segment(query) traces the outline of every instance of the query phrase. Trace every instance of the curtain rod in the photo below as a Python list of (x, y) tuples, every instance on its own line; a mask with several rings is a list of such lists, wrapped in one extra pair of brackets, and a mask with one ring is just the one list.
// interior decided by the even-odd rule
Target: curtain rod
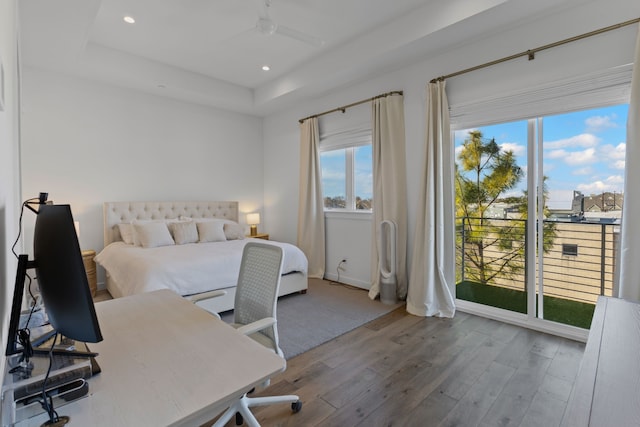
[(609, 26), (576, 36), (552, 43), (505, 57), (449, 74), (432, 79), (431, 83), (445, 80), (449, 78), (464, 74), (481, 69), (512, 60), (520, 57), (527, 56), (529, 60), (535, 60), (535, 53), (572, 42), (617, 29), (636, 23), (640, 22), (640, 18), (636, 18), (634, 19)]
[(359, 101), (340, 107), (306, 117), (302, 119), (299, 119), (299, 123), (303, 123), (306, 120), (311, 118), (318, 117), (335, 112), (340, 111), (345, 114), (346, 109), (352, 107), (381, 98), (393, 95), (403, 95), (403, 91), (393, 91), (382, 94), (378, 95), (374, 97)]

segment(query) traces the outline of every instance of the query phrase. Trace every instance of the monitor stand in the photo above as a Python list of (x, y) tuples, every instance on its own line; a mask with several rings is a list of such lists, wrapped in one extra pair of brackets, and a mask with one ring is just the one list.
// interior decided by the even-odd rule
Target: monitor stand
[(43, 427), (50, 427), (48, 426), (56, 427), (60, 427), (65, 425), (69, 423), (70, 419), (70, 417), (66, 416), (58, 416), (58, 420), (56, 421), (47, 421), (40, 426)]
[(37, 338), (32, 341), (33, 350), (34, 354), (47, 355), (51, 352), (51, 354), (75, 357), (94, 357), (98, 356), (98, 353), (90, 351), (84, 342), (76, 341), (67, 338), (63, 336), (58, 336), (56, 344), (51, 348), (52, 344), (52, 340), (56, 333), (55, 330), (52, 330)]

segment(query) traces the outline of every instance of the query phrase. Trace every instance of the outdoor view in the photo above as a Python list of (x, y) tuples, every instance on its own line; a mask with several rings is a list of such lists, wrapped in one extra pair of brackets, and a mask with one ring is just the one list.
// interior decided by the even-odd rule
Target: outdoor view
[(320, 158), (322, 173), (322, 181), (325, 209), (371, 210), (372, 200), (373, 178), (372, 167), (372, 149), (371, 144), (367, 145), (320, 152)]
[[(536, 118), (530, 128), (527, 120), (455, 131), (456, 177), (457, 298), (523, 313), (527, 312), (526, 280), (534, 274), (537, 293), (544, 295), (542, 308), (538, 302), (536, 315), (546, 319), (589, 329), (597, 295), (612, 295), (616, 275), (616, 243), (619, 235), (621, 212), (624, 200), (623, 187), (627, 110), (627, 104), (565, 114)], [(539, 122), (542, 129), (542, 153), (543, 177), (542, 198), (543, 203), (542, 242), (536, 242), (537, 258), (534, 266), (526, 264), (526, 227), (537, 227), (536, 219), (529, 221), (527, 217), (527, 140), (537, 141), (536, 126)]]

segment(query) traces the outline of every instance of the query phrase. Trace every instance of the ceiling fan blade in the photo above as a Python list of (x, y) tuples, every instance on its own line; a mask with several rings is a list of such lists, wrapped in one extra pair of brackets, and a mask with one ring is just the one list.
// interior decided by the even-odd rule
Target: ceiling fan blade
[(270, 0), (255, 0), (259, 18), (264, 19), (269, 19), (268, 9), (271, 5), (271, 4)]
[(317, 47), (323, 46), (325, 42), (321, 38), (310, 35), (281, 25), (277, 25), (275, 32), (281, 35), (289, 37), (311, 45)]

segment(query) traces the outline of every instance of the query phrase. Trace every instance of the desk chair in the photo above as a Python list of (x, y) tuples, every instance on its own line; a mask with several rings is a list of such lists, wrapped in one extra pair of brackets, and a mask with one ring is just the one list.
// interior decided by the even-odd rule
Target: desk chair
[[(282, 249), (277, 246), (268, 244), (251, 242), (246, 244), (243, 253), (235, 297), (233, 326), (241, 332), (274, 351), (279, 355), (284, 358), (282, 351), (279, 346), (276, 322), (276, 307), (281, 275), (283, 254)], [(245, 394), (224, 412), (213, 427), (223, 426), (235, 415), (237, 425), (241, 425), (244, 419), (250, 427), (259, 427), (259, 423), (249, 409), (254, 406), (262, 406), (280, 403), (291, 403), (292, 412), (297, 413), (301, 409), (302, 403), (296, 395), (257, 397), (249, 397)]]
[[(184, 297), (193, 303), (197, 305), (198, 302), (221, 296), (226, 295), (226, 291), (222, 290), (212, 290), (214, 291), (209, 291), (201, 293), (188, 296)], [(221, 319), (220, 314), (210, 311), (209, 312), (213, 315), (219, 319)]]

